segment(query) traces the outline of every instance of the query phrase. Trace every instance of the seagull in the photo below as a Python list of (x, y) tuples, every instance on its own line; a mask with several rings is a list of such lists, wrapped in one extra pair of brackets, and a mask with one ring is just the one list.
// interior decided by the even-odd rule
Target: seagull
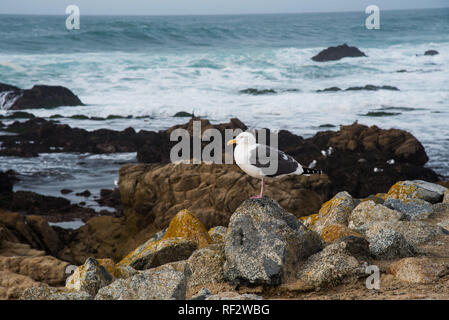
[[(261, 189), (260, 194), (252, 197), (249, 199), (261, 199), (264, 195), (264, 178), (277, 178), (289, 175), (297, 175), (322, 174), (321, 170), (304, 167), (300, 164), (292, 157), (277, 149), (262, 144), (258, 144), (254, 135), (248, 132), (242, 132), (234, 139), (228, 141), (227, 144), (230, 145), (236, 144), (236, 147), (234, 151), (234, 158), (236, 163), (244, 172), (253, 177), (261, 179)], [(276, 170), (273, 170), (272, 163), (269, 162), (273, 160), (277, 162), (277, 166)], [(262, 155), (265, 159), (260, 158)]]

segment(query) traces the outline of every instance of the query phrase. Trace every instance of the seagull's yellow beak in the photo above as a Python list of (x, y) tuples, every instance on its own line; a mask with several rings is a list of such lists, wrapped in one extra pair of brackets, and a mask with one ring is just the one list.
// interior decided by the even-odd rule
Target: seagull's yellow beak
[(236, 143), (236, 139), (231, 139), (233, 140), (229, 140), (227, 143), (227, 145), (237, 144)]

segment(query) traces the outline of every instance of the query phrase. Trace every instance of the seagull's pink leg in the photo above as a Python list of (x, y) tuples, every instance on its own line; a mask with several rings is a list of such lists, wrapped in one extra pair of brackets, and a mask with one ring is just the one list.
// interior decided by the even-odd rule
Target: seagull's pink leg
[(252, 197), (249, 199), (259, 199), (263, 198), (264, 188), (264, 181), (262, 178), (261, 183), (261, 190), (260, 194)]

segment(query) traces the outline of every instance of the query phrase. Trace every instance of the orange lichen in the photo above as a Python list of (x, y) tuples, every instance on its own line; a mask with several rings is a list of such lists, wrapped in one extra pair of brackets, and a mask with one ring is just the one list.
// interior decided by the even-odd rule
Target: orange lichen
[(186, 210), (182, 210), (176, 214), (176, 216), (172, 219), (164, 236), (163, 239), (175, 238), (179, 237), (191, 240), (197, 243), (198, 247), (201, 248), (205, 247), (213, 242), (213, 241), (204, 225), (192, 214)]
[(358, 233), (341, 224), (334, 224), (324, 228), (321, 233), (322, 238), (326, 243), (330, 243), (337, 240), (350, 235), (355, 236), (361, 237), (361, 234)]
[(408, 185), (404, 184), (404, 181), (400, 181), (398, 182), (392, 186), (388, 192), (387, 197), (390, 198), (403, 200), (407, 198), (414, 198), (415, 196), (413, 195), (416, 190), (416, 186), (412, 185)]

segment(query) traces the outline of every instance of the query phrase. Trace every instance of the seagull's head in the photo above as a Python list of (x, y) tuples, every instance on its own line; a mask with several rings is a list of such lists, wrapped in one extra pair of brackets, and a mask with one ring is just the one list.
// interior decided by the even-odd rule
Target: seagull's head
[(231, 140), (226, 143), (229, 145), (235, 144), (240, 145), (251, 145), (256, 144), (256, 139), (254, 135), (248, 132), (242, 132), (234, 139)]

